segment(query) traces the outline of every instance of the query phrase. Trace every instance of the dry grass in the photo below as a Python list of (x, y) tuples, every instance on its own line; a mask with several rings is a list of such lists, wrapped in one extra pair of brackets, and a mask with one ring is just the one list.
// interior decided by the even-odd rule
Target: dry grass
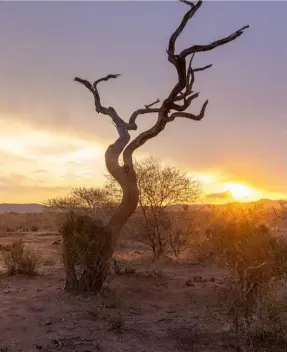
[(16, 240), (11, 247), (10, 251), (4, 254), (4, 264), (6, 268), (9, 275), (21, 274), (26, 275), (35, 275), (41, 260), (41, 258), (38, 252), (31, 249), (26, 248), (22, 240)]
[(263, 339), (265, 343), (261, 343), (262, 351), (276, 350), (283, 347), (286, 351), (286, 324), (287, 318), (285, 312), (287, 307), (284, 301), (287, 297), (287, 281), (286, 277), (287, 263), (287, 241), (282, 237), (275, 237), (269, 226), (262, 222), (261, 209), (241, 209), (237, 214), (233, 207), (233, 212), (221, 213), (218, 218), (218, 214), (213, 214), (213, 218), (203, 235), (194, 242), (194, 251), (199, 259), (206, 263), (211, 262), (216, 263), (219, 267), (226, 268), (229, 273), (227, 284), (224, 290), (224, 298), (228, 307), (228, 313), (232, 318), (234, 330), (242, 336), (237, 343), (241, 351), (258, 351), (258, 341)]
[[(87, 294), (75, 295), (64, 291), (65, 278), (59, 235), (39, 232), (15, 233), (1, 236), (1, 255), (9, 254), (15, 240), (23, 239), (26, 249), (37, 246), (43, 258), (39, 270), (40, 275), (28, 278), (24, 276), (6, 276), (1, 279), (0, 294), (1, 302), (0, 315), (10, 317), (2, 322), (0, 347), (7, 346), (9, 351), (30, 351), (40, 349), (45, 352), (58, 351), (61, 347), (61, 352), (76, 351), (150, 351), (170, 351), (233, 352), (286, 351), (286, 318), (287, 282), (284, 275), (286, 268), (286, 247), (282, 239), (274, 240), (268, 228), (260, 226), (260, 222), (249, 216), (246, 223), (243, 216), (234, 224), (234, 218), (217, 219), (211, 223), (202, 224), (201, 233), (194, 234), (191, 252), (199, 242), (204, 255), (217, 264), (196, 263), (188, 253), (179, 260), (163, 258), (157, 262), (153, 261), (149, 248), (144, 244), (125, 238), (119, 243), (115, 256), (115, 260), (104, 287), (97, 296)], [(233, 328), (234, 315), (239, 322), (237, 332)], [(232, 305), (237, 307), (227, 315), (227, 307)], [(206, 227), (211, 229), (210, 233), (203, 232)], [(11, 333), (16, 337), (11, 342)], [(246, 305), (249, 312), (245, 316)], [(85, 252), (77, 251), (80, 256)], [(27, 329), (32, 333), (27, 335)]]
[(261, 347), (272, 349), (274, 351), (287, 349), (287, 281), (286, 277), (279, 279), (275, 279), (268, 283), (263, 293), (256, 301), (251, 315), (244, 329), (245, 345), (249, 346), (249, 348), (254, 348), (261, 344)]

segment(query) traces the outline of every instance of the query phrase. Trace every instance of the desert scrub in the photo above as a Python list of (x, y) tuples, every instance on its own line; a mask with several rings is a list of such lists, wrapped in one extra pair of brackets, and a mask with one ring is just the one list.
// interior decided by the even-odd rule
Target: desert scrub
[(272, 280), (267, 287), (265, 292), (258, 299), (256, 303), (250, 323), (249, 331), (254, 334), (268, 337), (272, 337), (276, 340), (284, 341), (285, 343), (284, 347), (287, 348), (287, 278), (284, 277), (278, 280)]
[(266, 284), (264, 292), (258, 297), (248, 320), (244, 324), (240, 326), (239, 333), (239, 343), (240, 351), (245, 352), (253, 352), (258, 351), (267, 352), (272, 351), (277, 352), (287, 351), (287, 280), (286, 276), (279, 279), (275, 278)]
[(256, 223), (256, 221), (241, 220), (236, 222), (232, 221), (223, 225), (218, 225), (209, 230), (209, 244), (214, 254), (213, 258), (217, 264), (226, 268), (229, 272), (229, 286), (227, 290), (227, 299), (230, 299), (231, 305), (229, 312), (232, 315), (236, 330), (240, 323), (247, 324), (260, 297), (265, 294), (266, 289), (273, 280), (279, 280), (285, 275), (287, 267), (287, 242), (282, 238), (275, 238), (266, 226)]
[(38, 267), (40, 263), (40, 257), (39, 253), (31, 249), (26, 248), (22, 240), (16, 240), (11, 247), (10, 251), (4, 254), (4, 264), (7, 270), (8, 274), (13, 275), (17, 274), (32, 275), (36, 275)]
[(63, 256), (66, 273), (66, 290), (71, 290), (81, 292), (92, 292), (96, 293), (100, 290), (108, 275), (110, 270), (110, 242), (111, 238), (110, 234), (104, 227), (101, 220), (96, 218), (93, 214), (83, 213), (71, 211), (66, 216), (60, 228), (60, 233), (63, 239)]

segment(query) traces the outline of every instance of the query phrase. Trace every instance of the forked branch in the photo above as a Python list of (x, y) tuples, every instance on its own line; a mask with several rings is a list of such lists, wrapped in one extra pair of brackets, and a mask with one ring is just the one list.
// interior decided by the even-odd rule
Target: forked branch
[(176, 69), (178, 78), (176, 83), (167, 97), (157, 109), (154, 105), (160, 102), (159, 99), (133, 112), (127, 123), (123, 121), (112, 107), (105, 107), (102, 105), (97, 86), (100, 82), (118, 78), (120, 74), (110, 74), (97, 80), (92, 84), (88, 81), (76, 77), (74, 80), (81, 83), (92, 92), (95, 100), (96, 111), (110, 116), (118, 129), (120, 136), (124, 134), (129, 137), (128, 130), (137, 130), (137, 118), (141, 115), (153, 113), (157, 114), (157, 118), (155, 124), (149, 129), (141, 133), (133, 140), (127, 143), (123, 150), (123, 142), (121, 145), (121, 152), (123, 152), (124, 163), (132, 164), (132, 153), (150, 139), (155, 137), (165, 128), (166, 124), (172, 121), (178, 117), (181, 117), (197, 121), (201, 120), (204, 116), (207, 108), (208, 100), (204, 102), (198, 115), (187, 111), (193, 100), (199, 97), (199, 93), (194, 93), (193, 88), (195, 80), (195, 73), (207, 70), (213, 65), (211, 64), (201, 67), (193, 68), (193, 57), (198, 53), (212, 50), (218, 47), (226, 44), (241, 36), (249, 26), (247, 25), (227, 36), (223, 38), (204, 45), (194, 45), (187, 48), (176, 54), (175, 50), (177, 40), (187, 25), (189, 21), (196, 13), (202, 5), (202, 0), (197, 1), (196, 3), (186, 0), (178, 0), (189, 7), (178, 26), (172, 34), (169, 40), (167, 52), (168, 56), (168, 60)]
[(198, 121), (202, 120), (205, 114), (205, 112), (208, 102), (208, 100), (206, 100), (201, 109), (200, 113), (198, 115), (192, 114), (194, 113), (184, 112), (176, 112), (172, 113), (169, 119), (169, 121), (173, 121), (175, 118), (180, 117), (186, 118), (189, 119), (196, 121)]
[(206, 45), (194, 45), (182, 51), (179, 55), (180, 57), (184, 58), (191, 54), (200, 52), (209, 51), (214, 49), (219, 46), (221, 46), (230, 42), (242, 35), (245, 29), (249, 28), (249, 25), (247, 25), (228, 36), (219, 40), (218, 40)]
[[(129, 120), (129, 124), (128, 124), (131, 129), (137, 129), (136, 120), (139, 115), (142, 115), (152, 113), (159, 113), (160, 109), (161, 108), (153, 108), (151, 107), (158, 103), (161, 101), (158, 99), (151, 104), (145, 105), (144, 104), (145, 108), (139, 109), (133, 112)], [(132, 128), (133, 127), (135, 128)]]
[[(98, 88), (98, 83), (118, 78), (119, 74), (110, 74), (95, 81), (93, 84), (86, 80), (77, 77), (73, 80), (82, 84), (93, 94), (96, 112), (110, 116), (115, 126), (119, 135), (115, 142), (110, 145), (107, 149), (105, 155), (106, 166), (109, 172), (119, 184), (122, 189), (122, 198), (120, 203), (113, 214), (104, 227), (104, 233), (108, 242), (104, 257), (103, 266), (93, 277), (98, 281), (96, 287), (97, 291), (101, 288), (106, 276), (118, 238), (125, 223), (135, 211), (138, 205), (139, 199), (139, 189), (136, 174), (133, 163), (133, 154), (135, 150), (142, 146), (149, 140), (155, 137), (164, 130), (167, 124), (173, 121), (178, 117), (181, 117), (197, 121), (201, 120), (204, 116), (208, 102), (206, 99), (198, 115), (192, 113), (186, 110), (190, 107), (193, 100), (199, 96), (199, 93), (194, 93), (193, 88), (195, 77), (195, 73), (208, 69), (211, 65), (197, 68), (193, 68), (193, 59), (195, 54), (200, 52), (212, 50), (217, 47), (230, 42), (241, 36), (243, 32), (248, 26), (243, 27), (229, 36), (206, 45), (195, 45), (183, 50), (178, 54), (175, 53), (176, 42), (189, 21), (195, 14), (202, 5), (202, 0), (198, 0), (195, 4), (187, 0), (180, 1), (189, 7), (178, 26), (171, 36), (168, 45), (168, 61), (175, 67), (177, 74), (177, 81), (166, 98), (162, 102), (159, 107), (155, 107), (155, 103), (159, 103), (159, 99), (152, 103), (148, 104), (132, 113), (128, 122), (125, 122), (117, 113), (113, 107), (107, 107), (102, 105)], [(157, 117), (153, 126), (141, 133), (131, 141), (129, 130), (137, 130), (137, 118), (141, 115), (149, 114), (150, 113), (155, 113)], [(190, 54), (191, 55), (190, 62), (186, 64)], [(122, 155), (124, 165), (120, 160)], [(99, 254), (101, 261), (102, 259), (102, 253)]]
[(173, 55), (175, 52), (175, 47), (176, 41), (186, 26), (189, 21), (194, 15), (201, 6), (202, 4), (202, 0), (199, 0), (195, 6), (192, 2), (189, 1), (181, 0), (180, 1), (190, 6), (190, 10), (185, 14), (182, 20), (179, 25), (175, 31), (171, 36), (169, 41), (168, 52), (169, 54)]
[(121, 126), (126, 123), (119, 117), (119, 116), (113, 107), (104, 107), (101, 103), (101, 101), (99, 93), (97, 87), (98, 84), (103, 81), (107, 81), (110, 79), (114, 79), (120, 76), (119, 74), (110, 74), (97, 80), (92, 84), (88, 81), (84, 79), (77, 77), (74, 78), (74, 81), (78, 82), (82, 84), (91, 91), (94, 97), (95, 107), (96, 111), (99, 113), (110, 116), (115, 124), (117, 128)]

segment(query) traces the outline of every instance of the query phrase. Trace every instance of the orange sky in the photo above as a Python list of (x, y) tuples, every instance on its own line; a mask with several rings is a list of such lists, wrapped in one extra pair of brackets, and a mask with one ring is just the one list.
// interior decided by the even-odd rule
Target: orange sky
[[(165, 52), (169, 36), (186, 9), (183, 4), (172, 2), (96, 2), (0, 2), (1, 61), (0, 66), (0, 202), (41, 202), (49, 197), (64, 194), (73, 186), (97, 186), (103, 183), (105, 148), (117, 137), (114, 127), (108, 119), (95, 113), (92, 98), (87, 91), (72, 81), (75, 75), (93, 80), (111, 72), (123, 73), (119, 79), (103, 84), (100, 88), (102, 99), (105, 104), (114, 106), (125, 120), (133, 111), (158, 98), (164, 99), (177, 78), (173, 68), (168, 62)], [(287, 2), (278, 2), (275, 7), (269, 2), (213, 2), (207, 1), (184, 33), (179, 43), (182, 48), (196, 42), (206, 43), (228, 34), (248, 23), (252, 26), (238, 40), (213, 52), (195, 58), (197, 65), (215, 64), (211, 69), (198, 75), (195, 88), (202, 93), (193, 108), (195, 112), (207, 97), (210, 101), (205, 118), (200, 122), (178, 120), (167, 126), (166, 130), (139, 150), (137, 157), (151, 154), (166, 163), (174, 164), (202, 182), (204, 191), (201, 202), (227, 202), (231, 194), (241, 200), (253, 200), (261, 198), (287, 198), (286, 117), (287, 47), (283, 45), (287, 28)], [(139, 131), (148, 128), (154, 122), (154, 117), (145, 115), (140, 121)], [(157, 25), (161, 17), (161, 26)]]
[[(104, 153), (109, 141), (99, 139), (97, 143), (89, 135), (80, 137), (76, 133), (68, 132), (43, 130), (19, 121), (14, 123), (1, 117), (3, 127), (0, 133), (0, 150), (1, 160), (5, 167), (2, 171), (1, 182), (1, 202), (40, 202), (49, 197), (66, 194), (72, 186), (100, 186), (104, 181), (105, 166), (104, 161)], [(162, 162), (176, 165), (183, 168), (192, 178), (201, 181), (203, 185), (203, 193), (200, 202), (220, 203), (234, 200), (249, 201), (265, 198), (283, 198), (287, 196), (282, 192), (269, 192), (256, 186), (256, 180), (250, 175), (246, 175), (246, 181), (231, 177), (218, 169), (203, 171), (194, 170), (171, 159), (163, 158)], [(150, 155), (144, 152), (138, 154), (138, 158)]]

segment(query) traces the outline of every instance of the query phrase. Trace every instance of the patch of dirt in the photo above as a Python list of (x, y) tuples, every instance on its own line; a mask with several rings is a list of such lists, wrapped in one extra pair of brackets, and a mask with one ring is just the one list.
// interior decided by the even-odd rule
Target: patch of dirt
[[(61, 251), (61, 245), (52, 245), (60, 238), (55, 234), (28, 233), (23, 237), (24, 243), (40, 251), (43, 257), (43, 262), (38, 276), (31, 278), (16, 276), (2, 278), (0, 282), (0, 350), (18, 352), (51, 351), (74, 352), (102, 351), (111, 352), (129, 351), (144, 352), (158, 351), (165, 352), (178, 352), (193, 351), (197, 352), (236, 351), (228, 334), (229, 322), (224, 313), (224, 302), (220, 302), (220, 293), (224, 285), (225, 273), (211, 266), (178, 263), (170, 261), (153, 264), (146, 249), (131, 242), (121, 244), (116, 256), (119, 261), (134, 266), (136, 273), (110, 276), (105, 287), (99, 296), (69, 294), (63, 290), (64, 278)], [(16, 238), (12, 235), (0, 237), (0, 244), (10, 245)]]

